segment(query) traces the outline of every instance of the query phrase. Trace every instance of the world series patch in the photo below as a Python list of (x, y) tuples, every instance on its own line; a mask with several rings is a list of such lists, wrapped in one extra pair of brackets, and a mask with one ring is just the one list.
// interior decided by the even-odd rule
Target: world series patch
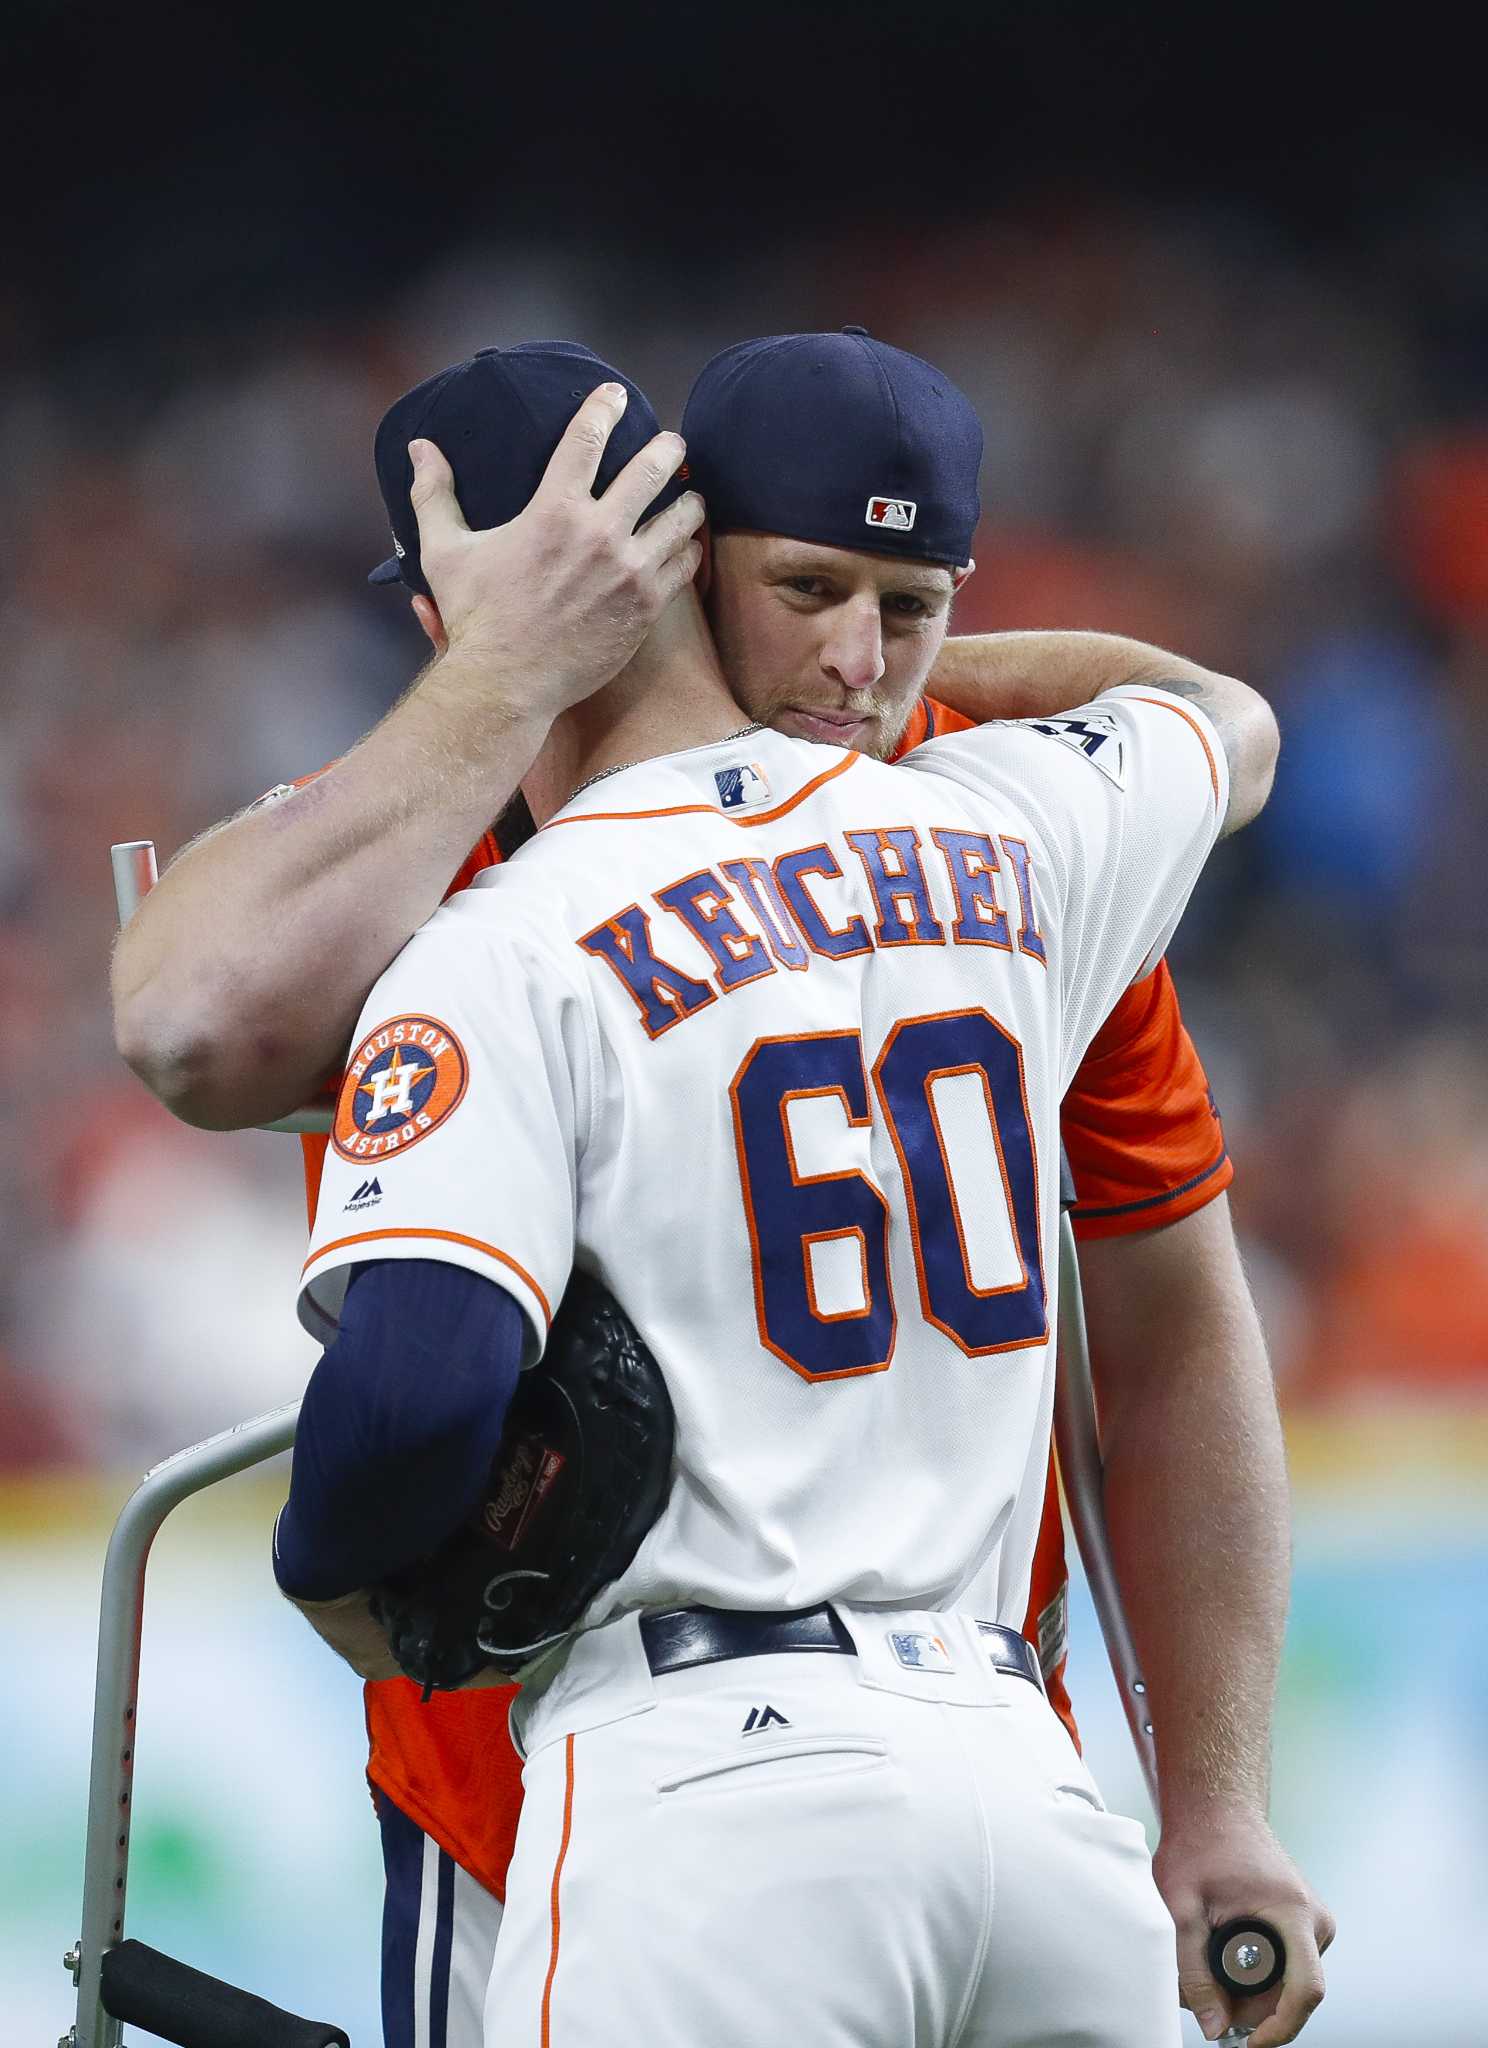
[(1078, 717), (1069, 716), (1011, 721), (1053, 739), (1079, 753), (1119, 788), (1124, 787), (1123, 745), (1118, 724), (1110, 713), (1087, 712)]
[(340, 1090), (331, 1137), (335, 1152), (348, 1161), (383, 1158), (410, 1148), (445, 1122), (462, 1101), (469, 1079), (468, 1059), (457, 1036), (435, 1018), (407, 1015), (390, 1020), (365, 1037), (355, 1049)]

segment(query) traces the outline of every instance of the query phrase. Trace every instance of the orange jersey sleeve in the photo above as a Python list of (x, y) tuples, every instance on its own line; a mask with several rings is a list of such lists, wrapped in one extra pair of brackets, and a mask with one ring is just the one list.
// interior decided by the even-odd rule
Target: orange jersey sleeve
[(1231, 1184), (1233, 1171), (1218, 1110), (1194, 1045), (1183, 1024), (1170, 971), (1162, 961), (1152, 973), (1126, 991), (1091, 1044), (1063, 1102), (1062, 1135), (1078, 1195), (1072, 1218), (1078, 1239), (1110, 1238), (1175, 1222), (1204, 1206)]

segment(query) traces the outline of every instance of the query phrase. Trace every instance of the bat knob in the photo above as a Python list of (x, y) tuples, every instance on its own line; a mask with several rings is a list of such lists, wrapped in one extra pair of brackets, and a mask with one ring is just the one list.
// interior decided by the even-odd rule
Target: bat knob
[(1217, 1984), (1230, 1996), (1254, 1996), (1272, 1989), (1282, 1979), (1286, 1968), (1286, 1949), (1279, 1932), (1264, 1920), (1242, 1918), (1228, 1921), (1211, 1930), (1208, 1946), (1209, 1969)]

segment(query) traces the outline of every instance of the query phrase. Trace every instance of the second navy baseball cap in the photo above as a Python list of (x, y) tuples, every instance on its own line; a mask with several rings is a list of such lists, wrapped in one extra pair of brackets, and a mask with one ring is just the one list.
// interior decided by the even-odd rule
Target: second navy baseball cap
[[(416, 437), (434, 441), (449, 462), (461, 511), (471, 530), (494, 528), (515, 518), (532, 498), (557, 445), (583, 400), (603, 382), (619, 382), (629, 394), (626, 409), (609, 437), (593, 489), (597, 497), (660, 428), (654, 410), (638, 386), (581, 344), (565, 341), (531, 341), (504, 348), (491, 347), (433, 375), (396, 400), (377, 427), (374, 449), (377, 477), (392, 530), (395, 553), (370, 573), (370, 583), (403, 583), (411, 592), (432, 595), (421, 568), (417, 520), (410, 501), (413, 471), (406, 447)], [(686, 469), (667, 484), (643, 514), (647, 520), (689, 488)]]
[(749, 529), (852, 549), (956, 566), (969, 562), (980, 513), (978, 482), (983, 450), (983, 431), (969, 400), (948, 378), (923, 359), (884, 343), (854, 325), (839, 332), (770, 336), (737, 344), (711, 359), (694, 383), (681, 423), (693, 485), (703, 494), (714, 530)]

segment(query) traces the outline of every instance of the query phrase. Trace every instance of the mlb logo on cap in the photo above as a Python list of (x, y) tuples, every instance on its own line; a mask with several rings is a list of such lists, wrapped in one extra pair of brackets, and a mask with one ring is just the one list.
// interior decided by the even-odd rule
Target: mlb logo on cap
[(868, 499), (865, 522), (870, 526), (897, 531), (908, 531), (914, 527), (918, 507), (915, 501), (879, 496)]
[(855, 325), (840, 332), (765, 336), (726, 348), (700, 371), (684, 412), (682, 430), (696, 487), (706, 499), (712, 531), (776, 534), (835, 547), (957, 567), (969, 564), (980, 511), (977, 484), (983, 449), (982, 429), (968, 400), (943, 373), (921, 358), (877, 340)]
[(715, 783), (721, 807), (726, 811), (748, 807), (766, 800), (770, 794), (769, 783), (762, 770), (756, 764), (741, 764), (715, 772)]

